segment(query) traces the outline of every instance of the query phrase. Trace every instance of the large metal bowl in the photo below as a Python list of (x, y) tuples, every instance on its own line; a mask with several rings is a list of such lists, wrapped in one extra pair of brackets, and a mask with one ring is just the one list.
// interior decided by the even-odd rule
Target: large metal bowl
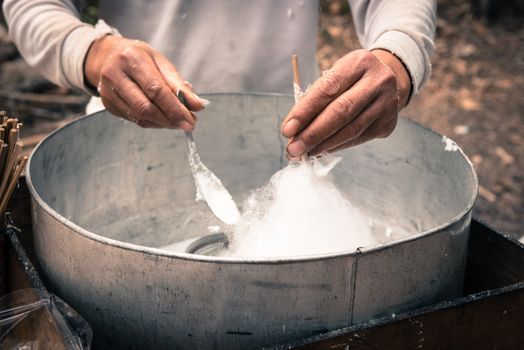
[[(345, 158), (334, 170), (335, 180), (366, 214), (412, 233), (386, 244), (326, 255), (262, 259), (227, 258), (171, 252), (155, 248), (201, 235), (213, 219), (204, 204), (194, 202), (195, 190), (187, 160), (183, 132), (170, 130), (146, 130), (112, 116), (104, 111), (80, 119), (51, 134), (36, 149), (30, 159), (27, 177), (32, 196), (35, 248), (42, 271), (51, 289), (79, 311), (93, 325), (95, 344), (112, 348), (219, 348), (224, 349), (260, 347), (353, 324), (382, 315), (432, 303), (460, 295), (472, 207), (477, 194), (477, 179), (471, 164), (461, 150), (447, 151), (441, 136), (402, 118), (392, 136), (338, 153)], [(289, 96), (261, 94), (211, 94), (206, 97), (213, 103), (200, 113), (195, 138), (204, 163), (218, 175), (239, 204), (248, 191), (265, 184), (273, 173), (286, 164), (279, 128), (293, 101)]]

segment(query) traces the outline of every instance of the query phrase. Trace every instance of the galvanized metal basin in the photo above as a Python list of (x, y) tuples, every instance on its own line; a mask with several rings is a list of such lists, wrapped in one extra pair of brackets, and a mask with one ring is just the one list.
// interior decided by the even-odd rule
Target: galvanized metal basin
[[(201, 235), (213, 219), (203, 203), (194, 201), (195, 188), (186, 157), (186, 147), (183, 132), (168, 130), (146, 130), (101, 112), (69, 124), (46, 138), (35, 150), (30, 160), (27, 177), (32, 196), (35, 247), (41, 269), (51, 289), (80, 312), (93, 325), (95, 345), (111, 348), (166, 348), (207, 349), (257, 348), (353, 324), (385, 314), (413, 308), (460, 295), (472, 207), (477, 193), (477, 179), (471, 164), (460, 150), (447, 152), (441, 136), (402, 118), (392, 136), (339, 153), (345, 158), (334, 170), (336, 181), (368, 215), (413, 233), (391, 243), (328, 255), (261, 259), (226, 258), (171, 252), (154, 248)], [(279, 125), (294, 101), (290, 96), (242, 94), (213, 94), (206, 96), (212, 103), (199, 117), (199, 125), (194, 134), (202, 159), (221, 179), (239, 204), (248, 191), (265, 184), (273, 173), (286, 164)]]

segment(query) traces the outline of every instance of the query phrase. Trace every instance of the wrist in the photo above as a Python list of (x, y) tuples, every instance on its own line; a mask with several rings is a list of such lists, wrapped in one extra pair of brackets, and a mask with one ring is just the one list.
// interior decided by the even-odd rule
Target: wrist
[(106, 35), (102, 37), (95, 40), (91, 45), (87, 53), (84, 65), (84, 73), (86, 81), (93, 87), (96, 89), (99, 83), (100, 77), (100, 72), (102, 67), (105, 60), (116, 45), (120, 38), (116, 36), (112, 35)]
[(410, 75), (403, 63), (400, 59), (390, 52), (382, 49), (375, 49), (370, 52), (375, 55), (380, 61), (386, 65), (392, 70), (395, 75), (398, 89), (399, 89), (399, 107), (402, 108), (406, 106), (409, 100), (410, 94), (411, 94), (412, 84)]

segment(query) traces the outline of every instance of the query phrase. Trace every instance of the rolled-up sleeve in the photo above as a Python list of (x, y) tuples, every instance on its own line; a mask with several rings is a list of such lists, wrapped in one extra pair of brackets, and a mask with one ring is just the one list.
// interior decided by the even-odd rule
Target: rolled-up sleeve
[(106, 25), (94, 27), (81, 21), (77, 10), (72, 2), (67, 0), (4, 0), (3, 9), (11, 39), (13, 40), (23, 58), (49, 80), (60, 86), (78, 88), (92, 94), (85, 82), (83, 65), (90, 46), (94, 40), (102, 36), (113, 32), (113, 29)]
[(362, 45), (367, 49), (384, 49), (394, 54), (404, 63), (411, 77), (413, 89), (411, 93), (416, 94), (429, 79), (431, 72), (430, 56), (434, 48), (433, 38), (434, 39), (436, 24), (436, 4), (434, 0), (349, 0), (358, 37)]

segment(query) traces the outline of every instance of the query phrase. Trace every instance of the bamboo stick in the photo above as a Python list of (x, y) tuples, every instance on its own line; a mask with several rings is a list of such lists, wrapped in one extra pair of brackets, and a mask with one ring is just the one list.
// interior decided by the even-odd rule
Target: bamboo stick
[(298, 65), (298, 56), (296, 55), (292, 55), (292, 61), (293, 79), (293, 83), (295, 84), (299, 87), (301, 87), (302, 84), (301, 83), (300, 75)]
[[(16, 147), (16, 142), (18, 138), (18, 131), (13, 129), (12, 128), (9, 132), (8, 140), (6, 142), (8, 146), (8, 148), (5, 163), (4, 170), (1, 175), (2, 175), (2, 179), (1, 184), (5, 184), (4, 178), (5, 180), (6, 175), (10, 174), (10, 169), (14, 155), (14, 150)], [(0, 186), (0, 192), (2, 187), (4, 186), (0, 185)]]
[(13, 129), (17, 129), (18, 131), (18, 126), (19, 124), (17, 119), (11, 119), (10, 122), (10, 128)]
[[(21, 151), (21, 147), (18, 145), (16, 145), (12, 154), (8, 154), (9, 158), (8, 162), (5, 167), (5, 169), (2, 175), (2, 180), (0, 184), (0, 194), (4, 194), (9, 180), (15, 168), (18, 157)], [(1, 211), (0, 214), (4, 214)]]
[(13, 151), (16, 145), (16, 143), (18, 139), (18, 135), (19, 131), (15, 129), (10, 129), (7, 144), (8, 142), (8, 152), (9, 156)]
[(9, 118), (5, 112), (0, 111), (0, 216), (4, 214), (19, 177), (20, 178), (29, 157), (21, 155), (23, 144), (19, 139), (20, 135), (20, 131), (22, 124), (15, 118)]
[(0, 141), (0, 177), (3, 172), (4, 164), (4, 163), (6, 159), (8, 145), (3, 142), (5, 141), (1, 140)]
[(0, 213), (4, 213), (10, 198), (13, 192), (17, 182), (21, 174), (24, 169), (28, 159), (28, 156), (24, 156), (19, 162), (16, 167), (5, 192), (2, 192), (3, 195), (0, 204)]

